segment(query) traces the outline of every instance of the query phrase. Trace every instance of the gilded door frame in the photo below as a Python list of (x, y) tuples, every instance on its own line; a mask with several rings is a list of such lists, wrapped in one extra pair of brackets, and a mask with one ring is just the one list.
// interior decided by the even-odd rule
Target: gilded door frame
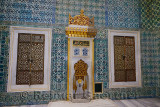
[[(70, 73), (69, 75), (70, 71), (70, 59), (71, 55), (70, 48), (71, 46), (70, 41), (71, 41), (69, 37), (68, 40), (68, 57), (67, 70), (67, 102), (70, 98), (69, 97), (70, 92), (69, 94), (69, 80), (70, 76), (69, 78)], [(92, 39), (92, 54), (91, 52), (92, 56), (92, 60), (91, 65), (92, 66), (91, 70), (92, 74), (91, 73), (92, 79), (92, 99), (94, 96), (95, 91), (94, 82), (94, 39)]]

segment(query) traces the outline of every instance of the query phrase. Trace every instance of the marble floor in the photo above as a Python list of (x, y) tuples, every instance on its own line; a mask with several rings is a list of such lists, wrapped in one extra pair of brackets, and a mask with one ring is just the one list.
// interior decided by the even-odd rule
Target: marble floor
[(144, 99), (136, 99), (122, 100), (113, 100), (118, 106), (119, 107), (160, 107), (160, 99), (158, 98), (146, 98)]
[[(28, 106), (30, 105), (22, 106), (11, 106), (14, 107), (160, 107), (160, 99), (158, 98), (147, 98), (143, 99), (134, 99), (122, 100), (118, 100), (102, 99), (92, 100), (88, 103), (73, 103), (69, 101), (62, 101), (50, 102), (49, 104), (43, 105), (32, 105)], [(8, 105), (7, 107), (9, 107)]]

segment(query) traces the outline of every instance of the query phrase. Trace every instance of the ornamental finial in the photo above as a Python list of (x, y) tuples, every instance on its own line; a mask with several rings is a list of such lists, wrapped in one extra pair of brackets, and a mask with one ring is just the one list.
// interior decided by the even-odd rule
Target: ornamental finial
[(81, 8), (81, 14), (85, 13), (84, 12), (83, 8), (82, 10)]
[[(80, 14), (73, 17), (69, 14), (69, 25), (70, 26), (66, 27), (66, 35), (68, 35), (68, 37), (84, 37), (93, 38), (95, 37), (97, 33), (97, 29), (95, 28), (94, 27), (94, 17), (90, 19), (89, 17), (84, 15), (84, 11), (85, 10), (81, 9)], [(76, 25), (77, 26), (72, 26), (72, 25)]]
[(69, 14), (69, 24), (75, 25), (88, 26), (94, 26), (94, 18), (90, 19), (89, 17), (84, 15), (84, 10), (82, 9), (81, 8), (80, 15), (77, 15), (73, 17)]

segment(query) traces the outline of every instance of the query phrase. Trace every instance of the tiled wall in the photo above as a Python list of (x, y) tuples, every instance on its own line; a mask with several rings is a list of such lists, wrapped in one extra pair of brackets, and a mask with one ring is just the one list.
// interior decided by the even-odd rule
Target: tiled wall
[(0, 92), (2, 92), (6, 91), (7, 85), (6, 87), (7, 83), (7, 79), (8, 65), (9, 62), (8, 61), (9, 48), (8, 44), (9, 42), (9, 38), (8, 40), (9, 36), (9, 27), (7, 26), (0, 26), (0, 45), (1, 43), (0, 52)]
[(0, 17), (0, 21), (11, 21), (28, 22), (45, 23), (49, 23), (51, 24), (55, 23), (55, 12), (56, 0), (1, 0), (0, 3), (0, 10), (1, 12)]
[(108, 38), (107, 34), (108, 35), (107, 29), (99, 29), (96, 37), (94, 41), (95, 43), (95, 57), (94, 55), (95, 61), (95, 65), (94, 63), (95, 67), (94, 66), (95, 72), (94, 73), (95, 82), (103, 82), (103, 86), (104, 88), (108, 88), (109, 75), (108, 72), (108, 41), (107, 36)]
[(105, 26), (105, 0), (57, 0), (56, 5), (56, 13), (55, 17), (56, 21), (54, 21), (58, 24), (68, 24), (68, 17), (70, 12), (71, 16), (79, 15), (80, 14), (80, 10), (82, 9), (84, 10), (84, 14), (90, 17), (90, 18), (94, 17), (94, 21), (96, 26), (101, 26), (99, 27)]
[(154, 32), (146, 31), (142, 31), (141, 34), (141, 68), (143, 72), (142, 71), (143, 85), (145, 87), (154, 87), (158, 86), (158, 77), (157, 73), (159, 70), (158, 60), (159, 60), (158, 52), (157, 39), (157, 34)]
[(68, 57), (67, 52), (68, 51), (67, 48), (68, 47), (67, 42), (68, 42), (64, 31), (65, 27), (60, 27), (62, 28), (55, 28), (53, 32), (54, 36), (52, 44), (52, 70), (51, 79), (52, 77), (51, 82), (51, 90), (55, 90), (55, 91), (59, 90), (58, 91), (63, 93), (67, 93), (67, 65), (67, 58), (68, 60), (67, 55)]
[[(150, 31), (141, 30), (141, 58), (142, 80), (143, 88), (125, 88), (109, 89), (108, 86), (109, 81), (108, 66), (108, 28), (113, 29), (120, 29), (131, 30), (140, 28), (140, 23), (142, 26), (142, 28), (151, 28), (151, 24), (147, 21), (143, 21), (146, 17), (146, 11), (148, 11), (148, 8), (141, 8), (141, 19), (140, 17), (139, 4), (139, 0), (56, 0), (38, 0), (38, 2), (35, 0), (0, 0), (0, 9), (2, 13), (0, 15), (0, 45), (1, 43), (0, 53), (0, 105), (9, 105), (32, 104), (37, 104), (48, 103), (49, 101), (60, 100), (65, 100), (67, 92), (66, 90), (67, 84), (67, 39), (65, 33), (65, 28), (68, 24), (68, 14), (70, 13), (72, 16), (80, 14), (80, 10), (84, 8), (84, 14), (90, 17), (94, 16), (95, 20), (95, 26), (97, 27), (98, 31), (97, 35), (95, 39), (95, 82), (103, 82), (103, 89), (104, 93), (95, 95), (95, 98), (100, 98), (123, 99), (132, 98), (151, 97), (160, 96), (160, 73), (159, 69), (160, 60), (159, 55), (160, 47), (160, 32)], [(51, 66), (52, 64), (51, 73), (51, 91), (39, 92), (28, 92), (6, 93), (7, 85), (8, 72), (9, 48), (9, 27), (12, 26), (40, 27), (53, 28), (52, 39), (52, 47)], [(158, 0), (155, 0), (155, 4), (159, 3)], [(158, 5), (155, 6), (157, 12)], [(156, 26), (159, 27), (158, 20)], [(140, 2), (146, 2), (146, 0)], [(145, 4), (140, 6), (145, 6)]]
[(159, 13), (160, 7), (160, 1), (158, 0), (141, 0), (141, 28), (146, 29), (155, 30), (160, 29), (160, 17)]
[[(0, 36), (1, 50), (0, 57), (1, 55), (0, 64), (0, 97), (0, 106), (5, 105), (21, 105), (40, 104), (45, 104), (49, 102), (49, 101), (62, 100), (66, 100), (67, 93), (66, 89), (67, 85), (67, 40), (65, 33), (65, 27), (63, 26), (57, 28), (57, 26), (48, 26), (48, 27), (53, 29), (53, 33), (52, 38), (53, 38), (52, 43), (52, 45), (51, 66), (51, 91), (43, 91), (23, 92), (7, 93), (7, 86), (9, 58), (9, 29), (10, 25), (0, 25)], [(27, 26), (33, 27), (34, 26), (28, 25), (24, 25)], [(46, 27), (44, 26), (38, 26), (41, 27)]]
[(158, 75), (159, 69), (159, 64), (160, 60), (158, 51), (159, 52), (160, 51), (157, 45), (158, 45), (158, 40), (159, 36), (156, 34), (160, 34), (160, 32), (143, 31), (139, 31), (141, 32), (141, 40), (140, 38), (141, 44), (141, 62), (142, 80), (142, 87), (140, 88), (125, 88), (119, 89), (121, 88), (112, 89), (108, 89), (109, 78), (108, 67), (108, 45), (106, 41), (108, 40), (107, 37), (107, 30), (103, 30), (103, 32), (99, 31), (99, 32), (97, 35), (97, 36), (102, 35), (104, 36), (101, 38), (96, 38), (95, 41), (95, 82), (103, 82), (104, 88), (103, 87), (104, 93), (100, 95), (98, 94), (94, 97), (99, 98), (108, 97), (112, 99), (121, 99), (132, 98), (151, 97), (155, 97), (156, 95), (156, 87), (160, 86), (159, 85), (159, 73)]
[(156, 47), (158, 51), (158, 55), (157, 53), (158, 56), (156, 60), (158, 61), (158, 69), (157, 74), (158, 78), (157, 87), (157, 96), (160, 97), (160, 56), (159, 58), (160, 54), (160, 31), (155, 31), (156, 36), (157, 34), (156, 39)]
[(106, 0), (106, 6), (105, 4), (106, 14), (106, 26), (114, 28), (139, 28), (140, 16), (139, 0)]
[(83, 0), (37, 0), (39, 1), (33, 0), (1, 0), (0, 5), (0, 10), (1, 12), (0, 17), (0, 21), (10, 21), (29, 22), (42, 23), (55, 24), (53, 23), (62, 24), (68, 24), (68, 15), (70, 12), (72, 16), (77, 15), (81, 9), (84, 9), (86, 15), (90, 17), (95, 17), (95, 22), (96, 26), (100, 26), (101, 27), (106, 25), (107, 27), (118, 28), (139, 28), (139, 27), (147, 29), (159, 29), (160, 27), (160, 18), (159, 14), (160, 6), (160, 1), (158, 0), (153, 0), (155, 1), (149, 0), (93, 0), (91, 1)]

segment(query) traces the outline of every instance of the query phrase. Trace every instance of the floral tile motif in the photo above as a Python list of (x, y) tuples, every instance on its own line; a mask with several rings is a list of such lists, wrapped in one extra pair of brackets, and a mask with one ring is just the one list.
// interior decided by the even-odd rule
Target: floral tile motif
[(80, 49), (79, 48), (75, 48), (74, 51), (74, 56), (79, 56), (80, 54)]
[(67, 78), (66, 80), (67, 76), (67, 38), (65, 38), (65, 34), (62, 34), (62, 32), (56, 32), (56, 34), (54, 34), (53, 38), (52, 53), (52, 57), (51, 62), (52, 60), (51, 79), (51, 90), (55, 90), (53, 91), (59, 90), (59, 92), (62, 92), (66, 90), (67, 84)]
[(56, 0), (24, 0), (18, 0), (20, 1), (14, 0), (1, 0), (0, 5), (0, 9), (1, 13), (0, 17), (0, 21), (10, 21), (27, 22), (44, 23), (53, 24), (55, 21), (55, 16)]
[(0, 43), (1, 45), (0, 48), (1, 46), (0, 51), (0, 93), (2, 92), (6, 92), (7, 90), (7, 80), (8, 76), (7, 78), (8, 72), (7, 72), (8, 70), (8, 65), (9, 57), (8, 55), (9, 51), (9, 47), (8, 42), (9, 44), (9, 38), (8, 40), (9, 36), (9, 27), (7, 26), (0, 26)]
[(88, 56), (89, 52), (88, 54), (89, 51), (88, 48), (83, 48), (82, 51), (82, 56)]
[(158, 76), (159, 78), (158, 70), (159, 72), (159, 62), (160, 60), (159, 55), (158, 51), (159, 52), (158, 44), (159, 40), (156, 38), (158, 37), (157, 33), (148, 31), (142, 31), (141, 34), (141, 69), (143, 74), (142, 81), (143, 79), (142, 83), (144, 87), (155, 87), (159, 85), (158, 83), (159, 79)]
[[(160, 4), (159, 0), (141, 0), (74, 0), (17, 0), (1, 0), (0, 5), (0, 10), (2, 14), (0, 16), (0, 24), (3, 21), (8, 21), (10, 25), (27, 26), (42, 27), (48, 27), (53, 28), (52, 42), (51, 73), (51, 91), (25, 92), (7, 93), (7, 86), (9, 54), (8, 50), (9, 48), (9, 26), (0, 25), (0, 45), (1, 43), (0, 54), (0, 106), (9, 105), (21, 105), (42, 104), (46, 104), (50, 101), (61, 100), (66, 100), (67, 92), (66, 93), (67, 83), (67, 39), (65, 35), (65, 27), (68, 23), (68, 19), (69, 13), (73, 16), (78, 15), (81, 9), (84, 9), (84, 14), (92, 18), (94, 15), (95, 21), (95, 25), (98, 29), (97, 35), (94, 41), (95, 45), (94, 60), (95, 58), (94, 67), (94, 76), (95, 82), (103, 82), (103, 94), (95, 94), (95, 98), (103, 98), (120, 99), (150, 97), (160, 96), (160, 67), (159, 69), (160, 61), (160, 48), (160, 32), (141, 31), (141, 59), (142, 81), (143, 86), (140, 88), (125, 88), (109, 89), (108, 86), (109, 82), (108, 57), (108, 44), (107, 27), (115, 28), (139, 28), (152, 29), (152, 30), (160, 28), (160, 20), (158, 12)], [(46, 26), (51, 23), (54, 26)], [(13, 23), (15, 22), (19, 22), (23, 24)], [(29, 25), (24, 24), (29, 22)], [(44, 26), (43, 23), (47, 25)], [(86, 56), (86, 50), (85, 53)]]
[(105, 26), (105, 0), (57, 0), (56, 3), (56, 12), (55, 19), (56, 24), (68, 24), (68, 20), (69, 14), (70, 12), (71, 16), (79, 15), (81, 9), (85, 10), (84, 11), (84, 14), (91, 18), (94, 17), (94, 22), (96, 26)]
[[(159, 32), (141, 31), (141, 59), (142, 81), (143, 87), (139, 88), (125, 88), (109, 89), (108, 86), (109, 82), (108, 77), (108, 42), (107, 29), (104, 29), (104, 32), (101, 28), (101, 30), (97, 35), (98, 38), (95, 38), (94, 43), (95, 41), (95, 63), (94, 70), (95, 70), (94, 74), (95, 82), (103, 82), (103, 94), (95, 94), (95, 98), (101, 98), (120, 99), (150, 97), (154, 97), (160, 93), (158, 88), (160, 85), (159, 81), (160, 79), (159, 64), (160, 60), (159, 55), (159, 48), (160, 44), (159, 37), (160, 37)], [(10, 28), (6, 27), (7, 28), (1, 27), (0, 34), (1, 49), (0, 68), (1, 69), (0, 76), (0, 81), (4, 81), (0, 83), (0, 88), (2, 92), (0, 94), (1, 97), (0, 102), (0, 106), (8, 105), (41, 104), (45, 104), (49, 102), (49, 101), (60, 100), (66, 100), (67, 76), (67, 39), (64, 32), (59, 32), (53, 33), (52, 48), (52, 54), (51, 61), (52, 65), (51, 70), (51, 91), (43, 92), (44, 91), (34, 92), (28, 92), (6, 93), (7, 76), (7, 72), (8, 66), (7, 68), (8, 60), (8, 48), (9, 50), (8, 43), (9, 29)], [(65, 29), (63, 28), (58, 28), (61, 29)]]
[(139, 8), (140, 10), (139, 4), (139, 0), (106, 0), (105, 5), (105, 9), (106, 13), (105, 11), (106, 17), (105, 15), (106, 21), (106, 25), (107, 27), (122, 28), (139, 28), (140, 18), (140, 13)]

